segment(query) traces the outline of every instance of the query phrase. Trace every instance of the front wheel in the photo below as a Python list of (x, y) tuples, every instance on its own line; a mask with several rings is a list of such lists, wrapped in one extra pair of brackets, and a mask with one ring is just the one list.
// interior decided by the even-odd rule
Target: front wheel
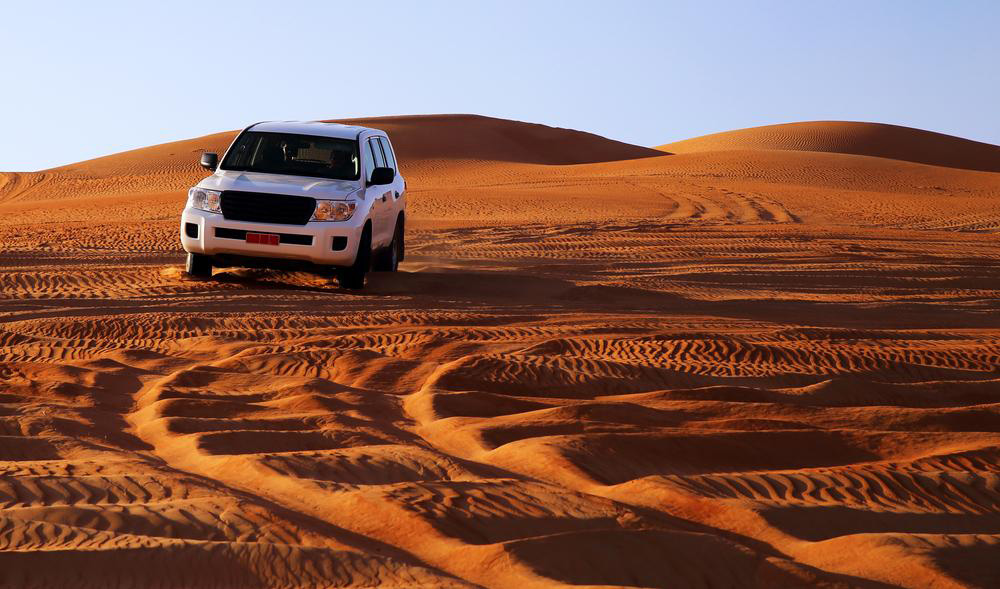
[(339, 269), (337, 273), (338, 281), (341, 287), (348, 289), (361, 289), (364, 287), (365, 277), (371, 265), (371, 231), (370, 226), (366, 226), (363, 231), (358, 247), (356, 258), (352, 265), (348, 267)]
[(210, 278), (212, 275), (212, 261), (210, 257), (202, 254), (192, 253), (188, 253), (187, 257), (185, 270), (188, 275), (199, 278)]

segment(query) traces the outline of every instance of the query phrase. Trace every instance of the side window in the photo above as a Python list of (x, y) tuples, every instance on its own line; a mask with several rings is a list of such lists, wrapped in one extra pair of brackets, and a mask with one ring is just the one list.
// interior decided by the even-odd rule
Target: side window
[(364, 141), (364, 154), (363, 158), (364, 160), (363, 164), (364, 168), (365, 179), (369, 181), (375, 166), (375, 157), (372, 150), (372, 145), (370, 141)]
[(369, 143), (373, 152), (374, 152), (375, 164), (376, 167), (385, 167), (386, 163), (382, 151), (376, 138), (369, 139)]
[(387, 138), (383, 137), (379, 137), (378, 139), (382, 147), (386, 161), (387, 166), (393, 169), (393, 170), (397, 170), (396, 162), (394, 156), (391, 146)]

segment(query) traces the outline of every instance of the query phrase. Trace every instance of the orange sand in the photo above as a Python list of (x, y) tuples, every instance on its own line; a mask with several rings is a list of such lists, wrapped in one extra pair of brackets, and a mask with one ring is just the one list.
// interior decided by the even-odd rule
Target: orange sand
[(176, 228), (186, 189), (205, 174), (196, 164), (200, 151), (225, 149), (233, 132), (146, 148), (35, 173), (0, 176), (0, 586), (325, 587), (331, 586), (546, 587), (562, 584), (656, 587), (994, 587), (1000, 575), (1000, 148), (912, 129), (864, 123), (798, 123), (723, 133), (648, 149), (568, 130), (467, 115), (365, 119), (391, 133), (408, 177), (412, 224), (401, 274), (373, 274), (365, 292), (344, 291), (319, 276), (271, 271), (219, 270), (210, 282), (184, 277)]

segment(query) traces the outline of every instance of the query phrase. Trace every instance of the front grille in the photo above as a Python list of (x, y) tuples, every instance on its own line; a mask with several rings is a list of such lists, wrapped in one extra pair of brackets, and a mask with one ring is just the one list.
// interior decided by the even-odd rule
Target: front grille
[[(279, 237), (279, 243), (284, 244), (307, 245), (312, 245), (313, 241), (312, 236), (299, 234), (277, 233)], [(220, 238), (242, 240), (246, 240), (247, 232), (249, 231), (229, 228), (215, 227), (215, 237)]]
[(221, 195), (221, 207), (224, 218), (228, 220), (296, 225), (304, 225), (309, 222), (315, 207), (315, 199), (307, 197), (238, 191), (223, 191)]

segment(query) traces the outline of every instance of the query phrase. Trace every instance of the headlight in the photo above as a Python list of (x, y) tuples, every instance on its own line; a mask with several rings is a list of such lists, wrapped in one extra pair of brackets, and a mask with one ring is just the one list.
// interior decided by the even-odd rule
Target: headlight
[(221, 212), (221, 192), (194, 187), (189, 190), (188, 197), (188, 204), (193, 208), (209, 212), (217, 213)]
[(316, 206), (311, 221), (345, 221), (350, 219), (356, 210), (356, 202), (352, 200), (345, 201), (323, 200), (316, 200)]

